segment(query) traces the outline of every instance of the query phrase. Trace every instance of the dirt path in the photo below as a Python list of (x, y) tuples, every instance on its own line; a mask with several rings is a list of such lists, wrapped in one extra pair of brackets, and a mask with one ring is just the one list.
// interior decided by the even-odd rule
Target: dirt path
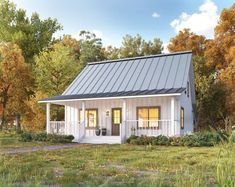
[(12, 148), (4, 150), (0, 150), (0, 154), (12, 154), (27, 153), (39, 151), (46, 151), (55, 150), (66, 149), (76, 147), (84, 146), (85, 145), (74, 143), (72, 144), (56, 145), (45, 146), (31, 147), (14, 148)]

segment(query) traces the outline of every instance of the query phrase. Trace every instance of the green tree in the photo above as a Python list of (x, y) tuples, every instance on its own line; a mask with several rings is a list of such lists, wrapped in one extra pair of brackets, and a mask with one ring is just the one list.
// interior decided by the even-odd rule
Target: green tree
[(36, 62), (35, 70), (36, 78), (37, 88), (48, 96), (53, 96), (62, 94), (62, 93), (69, 84), (75, 77), (75, 76), (78, 72), (78, 64), (75, 59), (75, 57), (71, 55), (71, 49), (65, 46), (60, 43), (55, 43), (57, 44), (53, 44), (51, 48), (47, 50), (45, 50), (38, 55), (35, 60)]
[(79, 62), (82, 67), (83, 67), (89, 62), (93, 62), (100, 61), (105, 59), (102, 48), (102, 41), (99, 37), (98, 39), (95, 34), (88, 31), (81, 31), (80, 34), (81, 39), (79, 41), (79, 45), (80, 49), (79, 54)]
[(33, 88), (33, 80), (30, 68), (24, 61), (21, 49), (15, 44), (2, 42), (0, 44), (0, 103), (2, 107), (1, 128), (5, 123), (8, 115), (13, 115), (16, 111), (23, 115), (27, 111), (27, 107), (26, 102), (28, 99), (29, 94)]
[(15, 4), (7, 0), (0, 0), (0, 41), (11, 42), (16, 43), (22, 50), (23, 55), (27, 63), (34, 63), (33, 60), (34, 55), (36, 55), (45, 48), (52, 42), (54, 33), (62, 28), (58, 23), (56, 19), (49, 18), (45, 20), (40, 20), (38, 13), (33, 13), (29, 19), (26, 15), (26, 11), (22, 9), (17, 9)]
[(162, 52), (163, 48), (161, 40), (158, 38), (154, 38), (153, 41), (145, 41), (138, 33), (136, 36), (132, 37), (131, 35), (127, 35), (124, 37), (123, 38), (122, 46), (120, 49), (120, 56), (121, 58), (130, 57), (141, 56), (148, 55), (159, 54)]

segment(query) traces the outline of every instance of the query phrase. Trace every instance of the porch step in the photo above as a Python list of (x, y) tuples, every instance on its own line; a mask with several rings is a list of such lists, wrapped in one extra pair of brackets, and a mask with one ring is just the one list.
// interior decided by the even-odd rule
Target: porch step
[(79, 143), (97, 144), (119, 144), (121, 143), (121, 139), (120, 136), (89, 136), (91, 137), (86, 137), (82, 139)]

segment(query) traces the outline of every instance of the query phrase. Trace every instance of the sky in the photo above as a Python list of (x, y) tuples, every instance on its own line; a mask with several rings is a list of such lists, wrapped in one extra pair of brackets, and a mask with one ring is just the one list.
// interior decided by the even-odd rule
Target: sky
[(53, 36), (59, 37), (65, 34), (69, 34), (78, 39), (80, 30), (88, 30), (93, 32), (102, 39), (104, 46), (112, 45), (117, 47), (121, 46), (123, 36), (127, 34), (134, 35), (139, 34), (146, 40), (151, 40), (156, 37), (162, 39), (164, 46), (164, 52), (167, 52), (166, 47), (172, 37), (174, 37), (178, 32), (184, 28), (189, 28), (197, 34), (202, 34), (209, 38), (213, 38), (213, 31), (218, 21), (221, 11), (225, 8), (231, 7), (235, 0), (37, 0), (13, 0), (13, 2), (17, 4), (17, 8), (22, 8), (26, 10), (28, 17), (34, 12), (36, 12), (40, 15), (41, 19), (56, 18), (63, 27), (63, 31), (59, 31)]

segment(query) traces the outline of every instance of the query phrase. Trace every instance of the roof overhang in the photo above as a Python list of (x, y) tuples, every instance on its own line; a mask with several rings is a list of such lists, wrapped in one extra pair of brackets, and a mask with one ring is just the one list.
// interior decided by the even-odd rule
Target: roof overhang
[(183, 89), (177, 90), (179, 92), (170, 93), (166, 93), (150, 94), (132, 95), (109, 96), (99, 97), (83, 97), (76, 95), (66, 95), (58, 96), (41, 100), (40, 99), (39, 103), (51, 103), (60, 104), (64, 102), (84, 101), (102, 100), (115, 99), (127, 99), (140, 98), (157, 97), (163, 97), (176, 96), (180, 96), (181, 94), (185, 89), (181, 88)]

